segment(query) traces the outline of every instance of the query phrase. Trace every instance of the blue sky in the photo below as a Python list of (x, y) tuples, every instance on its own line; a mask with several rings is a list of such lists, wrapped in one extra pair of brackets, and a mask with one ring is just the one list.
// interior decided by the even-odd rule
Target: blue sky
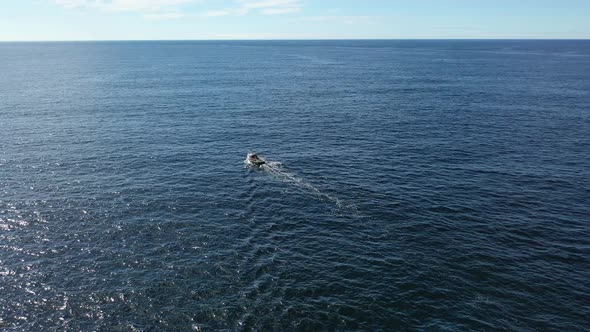
[(130, 40), (191, 39), (376, 39), (501, 38), (590, 38), (590, 0), (363, 0), (136, 0), (2, 0), (0, 7), (0, 41), (42, 40)]

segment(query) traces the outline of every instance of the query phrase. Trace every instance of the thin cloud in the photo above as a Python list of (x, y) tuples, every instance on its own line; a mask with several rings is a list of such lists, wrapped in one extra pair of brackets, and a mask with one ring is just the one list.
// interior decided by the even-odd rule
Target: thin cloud
[(145, 14), (142, 16), (146, 19), (151, 20), (170, 20), (183, 18), (187, 17), (187, 15), (182, 13), (153, 13), (149, 14)]
[(285, 7), (300, 6), (300, 0), (265, 0), (261, 1), (257, 0), (241, 0), (237, 1), (242, 5), (243, 8), (255, 9), (262, 8), (280, 8)]
[(133, 12), (142, 14), (145, 19), (154, 20), (165, 20), (185, 18), (189, 17), (198, 18), (210, 18), (234, 15), (246, 15), (251, 13), (255, 13), (263, 15), (279, 15), (296, 13), (302, 10), (302, 0), (233, 0), (234, 6), (228, 8), (208, 10), (200, 14), (191, 14), (183, 11), (183, 6), (196, 3), (203, 2), (200, 0), (53, 0), (54, 3), (67, 9), (90, 9), (99, 10), (105, 12)]
[(192, 2), (191, 0), (113, 0), (109, 3), (105, 3), (104, 7), (106, 10), (113, 11), (157, 11), (161, 10), (165, 8), (171, 8)]
[(55, 0), (55, 3), (68, 9), (83, 8), (98, 9), (113, 12), (149, 12), (160, 11), (168, 9), (175, 9), (182, 5), (198, 2), (198, 0), (109, 0), (111, 1), (103, 0)]
[(232, 15), (245, 15), (253, 13), (256, 13), (264, 15), (280, 15), (300, 12), (302, 9), (302, 4), (301, 0), (238, 0), (234, 2), (236, 6), (229, 8), (218, 10), (210, 10), (199, 16), (204, 17), (216, 17)]
[(68, 9), (72, 9), (82, 7), (89, 7), (92, 3), (92, 1), (84, 0), (55, 0), (55, 3)]
[(302, 5), (301, 0), (238, 0), (239, 7), (236, 12), (244, 15), (252, 11), (257, 11), (262, 14), (267, 15), (274, 15), (294, 13), (301, 11)]
[(261, 10), (262, 15), (278, 15), (285, 14), (296, 13), (301, 11), (301, 8), (297, 7), (287, 7), (283, 8), (269, 8)]
[(204, 13), (203, 16), (208, 17), (217, 17), (226, 16), (231, 14), (231, 11), (227, 10), (212, 10)]
[(377, 21), (382, 18), (379, 16), (308, 16), (306, 17), (302, 17), (295, 19), (296, 21), (315, 22), (339, 22), (347, 24), (364, 23), (372, 23)]

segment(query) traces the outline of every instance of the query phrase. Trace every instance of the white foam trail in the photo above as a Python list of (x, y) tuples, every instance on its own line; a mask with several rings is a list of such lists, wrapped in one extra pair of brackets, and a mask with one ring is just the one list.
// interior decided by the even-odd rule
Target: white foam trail
[(265, 165), (262, 165), (262, 168), (272, 174), (279, 179), (283, 181), (291, 184), (297, 187), (311, 191), (315, 195), (331, 202), (335, 204), (338, 208), (342, 208), (342, 202), (337, 198), (321, 191), (317, 188), (311, 184), (304, 180), (295, 176), (295, 175), (285, 171), (279, 168), (283, 165), (279, 162), (268, 161)]

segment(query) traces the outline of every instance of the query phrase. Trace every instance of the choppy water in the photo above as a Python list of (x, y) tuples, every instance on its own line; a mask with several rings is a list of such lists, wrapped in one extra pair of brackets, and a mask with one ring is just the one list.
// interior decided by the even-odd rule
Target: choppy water
[[(67, 330), (173, 331), (190, 330), (456, 330), (583, 331), (590, 324), (590, 41), (301, 41), (297, 42), (136, 42), (92, 43), (0, 43), (0, 329), (36, 331)], [(259, 169), (245, 168), (242, 160), (251, 149), (278, 163)]]

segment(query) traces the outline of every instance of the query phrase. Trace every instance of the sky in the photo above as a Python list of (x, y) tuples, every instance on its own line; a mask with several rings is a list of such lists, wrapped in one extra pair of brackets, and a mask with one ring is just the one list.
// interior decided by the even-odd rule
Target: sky
[(590, 39), (590, 0), (0, 0), (0, 41), (112, 40), (209, 40), (232, 39)]

